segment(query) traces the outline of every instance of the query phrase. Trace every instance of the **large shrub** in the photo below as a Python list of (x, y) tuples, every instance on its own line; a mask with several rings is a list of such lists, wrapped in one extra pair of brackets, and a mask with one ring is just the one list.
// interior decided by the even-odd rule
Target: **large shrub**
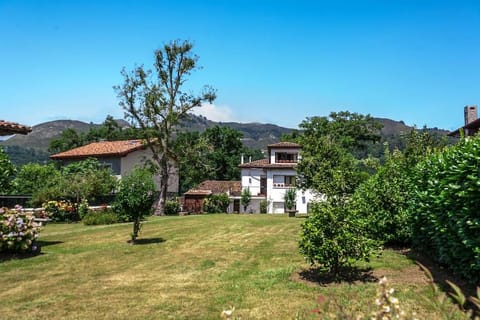
[(456, 145), (449, 147), (438, 153), (432, 155), (418, 164), (415, 179), (416, 191), (412, 199), (410, 213), (413, 218), (413, 240), (415, 245), (431, 255), (435, 259), (475, 283), (480, 282), (480, 137), (463, 140)]
[(214, 194), (210, 195), (206, 198), (205, 199), (203, 203), (203, 211), (207, 213), (226, 213), (228, 209), (229, 203), (230, 205), (230, 200), (227, 194), (225, 193), (221, 193), (223, 194)]
[(84, 216), (81, 221), (86, 225), (105, 225), (112, 224), (120, 222), (119, 216), (112, 210), (108, 208), (104, 208), (106, 209), (94, 210), (96, 211), (89, 209), (88, 211)]
[(351, 267), (353, 263), (358, 260), (368, 260), (378, 246), (376, 242), (365, 237), (364, 227), (365, 223), (361, 220), (356, 218), (350, 211), (348, 207), (348, 200), (344, 198), (333, 197), (324, 202), (313, 204), (310, 214), (302, 224), (299, 244), (300, 252), (313, 264), (317, 264), (326, 271), (338, 276), (343, 269)]
[(40, 231), (38, 226), (34, 221), (34, 216), (30, 214), (25, 213), (19, 208), (15, 210), (10, 210), (6, 208), (0, 208), (0, 252), (24, 253), (25, 252), (36, 252), (40, 249), (35, 245), (35, 241), (38, 237)]
[(411, 225), (408, 213), (408, 207), (409, 193), (412, 188), (408, 169), (406, 166), (405, 156), (399, 151), (395, 151), (391, 155), (387, 153), (385, 164), (373, 175), (356, 189), (349, 206), (355, 215), (367, 221), (365, 225), (366, 229), (366, 233), (370, 238), (375, 239), (388, 244), (409, 244), (411, 240)]
[(152, 210), (152, 206), (155, 200), (155, 186), (152, 178), (152, 174), (149, 170), (141, 168), (135, 168), (127, 177), (122, 178), (115, 202), (113, 206), (115, 212), (124, 217), (129, 221), (133, 222), (133, 231), (131, 235), (131, 240), (134, 244), (140, 230), (141, 222), (145, 216), (151, 214)]

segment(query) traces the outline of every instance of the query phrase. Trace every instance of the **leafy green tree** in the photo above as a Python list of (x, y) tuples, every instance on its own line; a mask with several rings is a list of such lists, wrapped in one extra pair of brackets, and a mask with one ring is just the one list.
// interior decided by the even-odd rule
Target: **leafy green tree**
[(245, 149), (241, 140), (243, 133), (229, 127), (215, 126), (205, 130), (203, 134), (211, 147), (211, 151), (208, 155), (207, 158), (213, 168), (214, 172), (213, 180), (220, 180), (225, 181), (238, 180), (240, 177), (240, 170), (238, 166), (240, 164), (241, 154), (244, 153)]
[(203, 135), (198, 132), (179, 132), (174, 144), (174, 146), (178, 168), (180, 187), (180, 193), (183, 193), (187, 191), (191, 188), (199, 184), (204, 180), (213, 179), (214, 175), (214, 167), (209, 161), (208, 156), (212, 151), (213, 148)]
[(11, 192), (10, 191), (12, 187), (12, 181), (16, 173), (16, 167), (13, 165), (8, 156), (4, 150), (3, 147), (0, 147), (0, 193), (7, 194), (5, 193)]
[(131, 243), (134, 244), (139, 234), (141, 227), (141, 221), (152, 212), (152, 206), (155, 201), (155, 186), (153, 181), (151, 172), (144, 168), (136, 168), (126, 177), (122, 178), (113, 208), (119, 215), (127, 217), (128, 221), (133, 221), (133, 230), (131, 236)]
[(251, 201), (251, 193), (249, 187), (243, 189), (241, 194), (241, 198), (240, 201), (244, 209), (244, 212), (246, 212), (249, 205)]
[(62, 152), (78, 147), (85, 145), (85, 140), (84, 135), (71, 128), (66, 128), (62, 133), (59, 138), (51, 140), (48, 151), (52, 153), (58, 153)]
[(364, 235), (364, 227), (361, 221), (353, 216), (348, 207), (348, 202), (346, 198), (340, 197), (330, 197), (325, 202), (313, 204), (310, 214), (302, 224), (299, 246), (300, 252), (314, 265), (320, 266), (324, 271), (332, 274), (337, 278), (341, 277), (343, 272), (350, 269), (355, 261), (362, 260), (368, 261), (369, 257), (378, 249), (378, 244)]
[(331, 113), (329, 117), (316, 117), (308, 118), (300, 124), (301, 132), (296, 139), (302, 146), (302, 159), (297, 168), (300, 178), (300, 187), (312, 189), (330, 196), (337, 195), (343, 196), (352, 194), (357, 186), (368, 177), (368, 171), (363, 168), (363, 163), (355, 158), (354, 153), (366, 148), (369, 143), (374, 143), (380, 139), (379, 133), (381, 126), (370, 116), (345, 111), (337, 113)]
[(144, 138), (153, 154), (153, 162), (155, 170), (160, 176), (160, 195), (155, 207), (155, 215), (163, 215), (167, 196), (168, 180), (172, 164), (175, 159), (174, 134), (177, 130), (181, 120), (193, 109), (200, 106), (205, 102), (213, 102), (216, 96), (215, 90), (206, 86), (201, 94), (195, 95), (184, 89), (185, 82), (190, 74), (197, 69), (198, 57), (192, 53), (193, 45), (189, 42), (175, 40), (155, 52), (155, 75), (149, 70), (145, 70), (141, 65), (129, 73), (123, 68), (122, 73), (124, 80), (123, 85), (115, 87), (120, 100), (119, 104), (124, 109), (126, 117), (134, 127), (138, 127), (141, 138)]
[(15, 179), (13, 180), (14, 190), (14, 194), (23, 194), (21, 195), (36, 194), (40, 190), (46, 187), (52, 186), (52, 182), (56, 183), (59, 180), (57, 179), (60, 175), (60, 172), (53, 163), (51, 163), (44, 165), (36, 163), (29, 163), (21, 167), (16, 175)]

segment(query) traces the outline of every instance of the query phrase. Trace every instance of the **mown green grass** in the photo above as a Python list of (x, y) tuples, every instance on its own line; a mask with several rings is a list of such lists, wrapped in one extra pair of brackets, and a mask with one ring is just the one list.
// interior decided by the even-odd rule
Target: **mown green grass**
[[(307, 314), (314, 306), (319, 295), (332, 298), (354, 310), (363, 310), (374, 302), (377, 286), (374, 282), (319, 285), (296, 280), (295, 274), (310, 267), (298, 252), (298, 233), (302, 219), (268, 215), (204, 215), (180, 217), (151, 217), (142, 227), (139, 245), (127, 245), (131, 229), (130, 223), (104, 226), (85, 226), (81, 224), (49, 224), (41, 231), (42, 254), (34, 257), (0, 261), (0, 319), (219, 319), (221, 311), (235, 305), (235, 314), (243, 319), (294, 319), (298, 313)], [(419, 301), (418, 295), (429, 293), (426, 283), (393, 279), (399, 297), (406, 305), (413, 306), (420, 315), (433, 315), (436, 311), (428, 303)], [(386, 251), (382, 256), (373, 260), (368, 266), (398, 273), (419, 271), (411, 260), (393, 251)]]

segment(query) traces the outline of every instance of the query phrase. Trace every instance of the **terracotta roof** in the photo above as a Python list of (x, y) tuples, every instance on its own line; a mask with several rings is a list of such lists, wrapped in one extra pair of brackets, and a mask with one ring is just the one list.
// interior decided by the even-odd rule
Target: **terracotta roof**
[(0, 135), (2, 136), (6, 135), (19, 134), (27, 134), (32, 131), (32, 128), (27, 126), (16, 123), (3, 120), (0, 120)]
[(142, 140), (123, 140), (121, 141), (108, 141), (96, 142), (80, 147), (76, 148), (63, 152), (55, 154), (50, 156), (51, 159), (71, 159), (78, 158), (95, 157), (118, 156), (124, 156), (132, 152), (137, 150), (144, 149), (145, 145)]
[(301, 145), (296, 143), (290, 142), (281, 142), (277, 143), (268, 145), (268, 148), (301, 148)]
[(191, 189), (184, 194), (184, 195), (193, 196), (197, 195), (198, 196), (207, 196), (213, 193), (212, 192), (211, 190), (203, 190), (195, 189)]
[(241, 181), (224, 181), (212, 180), (208, 180), (203, 182), (198, 186), (198, 189), (209, 190), (216, 194), (220, 193), (233, 192), (241, 192), (242, 188), (241, 183)]
[(297, 163), (269, 163), (269, 159), (263, 159), (255, 161), (254, 161), (242, 164), (239, 165), (240, 168), (264, 168), (281, 169), (288, 168), (286, 169), (291, 169), (296, 167)]
[(223, 193), (236, 194), (240, 194), (242, 189), (241, 185), (241, 181), (227, 181), (211, 180), (207, 180), (201, 183), (200, 183), (198, 187), (193, 189), (188, 190), (184, 195), (201, 195), (206, 196), (212, 194), (219, 194)]

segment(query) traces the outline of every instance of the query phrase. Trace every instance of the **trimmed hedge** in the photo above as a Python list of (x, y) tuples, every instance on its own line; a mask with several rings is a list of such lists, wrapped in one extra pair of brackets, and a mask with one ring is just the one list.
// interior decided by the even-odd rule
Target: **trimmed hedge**
[(416, 190), (412, 199), (410, 213), (413, 219), (413, 240), (414, 244), (430, 255), (440, 263), (446, 265), (454, 271), (474, 283), (480, 283), (480, 138), (476, 137), (463, 140), (456, 145), (444, 149), (441, 153), (433, 154), (417, 165), (415, 180)]

